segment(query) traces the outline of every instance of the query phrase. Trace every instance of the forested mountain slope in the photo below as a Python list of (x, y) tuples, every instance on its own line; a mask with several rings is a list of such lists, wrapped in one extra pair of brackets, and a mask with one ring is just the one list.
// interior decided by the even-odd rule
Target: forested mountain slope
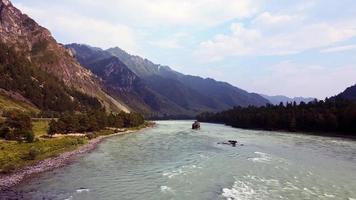
[[(12, 57), (19, 57), (21, 63), (15, 60), (6, 60), (8, 61), (1, 60), (3, 67), (17, 63), (16, 65), (21, 65), (22, 70), (32, 70), (42, 71), (37, 73), (46, 73), (56, 78), (58, 82), (63, 82), (65, 86), (69, 88), (75, 92), (79, 92), (97, 98), (108, 109), (118, 111), (123, 110), (128, 111), (126, 106), (108, 96), (103, 89), (100, 80), (95, 77), (90, 71), (81, 66), (66, 48), (55, 40), (47, 29), (39, 25), (32, 19), (13, 6), (9, 0), (0, 0), (0, 40), (2, 47), (5, 52), (11, 49), (11, 53)], [(31, 85), (31, 82), (24, 82), (25, 85)], [(5, 70), (11, 68), (9, 67), (2, 69)], [(1, 84), (0, 88), (5, 88)], [(8, 75), (14, 75), (9, 72)], [(26, 68), (31, 65), (30, 69)], [(24, 75), (26, 73), (19, 72)], [(47, 104), (45, 107), (49, 107)], [(21, 80), (25, 81), (26, 79)]]

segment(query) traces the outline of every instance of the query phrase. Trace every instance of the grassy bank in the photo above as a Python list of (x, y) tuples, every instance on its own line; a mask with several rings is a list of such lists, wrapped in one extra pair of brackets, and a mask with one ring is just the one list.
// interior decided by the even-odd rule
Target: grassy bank
[(24, 167), (32, 164), (39, 161), (50, 157), (54, 157), (64, 152), (76, 149), (77, 147), (87, 143), (88, 139), (85, 137), (66, 137), (49, 139), (45, 139), (42, 137), (47, 135), (49, 124), (49, 120), (33, 120), (32, 123), (33, 128), (32, 128), (36, 138), (36, 141), (32, 143), (21, 142), (0, 140), (0, 173), (7, 173)]
[(47, 120), (33, 120), (32, 123), (33, 129), (32, 127), (33, 133), (34, 133), (36, 138), (40, 138), (42, 136), (48, 135), (47, 134), (49, 127), (49, 121)]
[(21, 143), (10, 141), (0, 141), (0, 173), (7, 173), (34, 163), (47, 158), (56, 156), (63, 152), (73, 150), (82, 145), (87, 143), (88, 139), (81, 137), (65, 137), (61, 138), (58, 138), (46, 140), (39, 140), (33, 143)]
[(36, 138), (35, 142), (30, 143), (11, 141), (0, 140), (0, 173), (9, 173), (23, 168), (34, 164), (42, 160), (60, 155), (62, 153), (74, 150), (83, 145), (87, 144), (90, 139), (96, 138), (100, 136), (106, 136), (111, 135), (117, 132), (121, 132), (129, 130), (133, 131), (135, 130), (139, 130), (146, 127), (152, 126), (153, 123), (147, 122), (140, 126), (128, 129), (122, 129), (118, 130), (112, 129), (108, 129), (94, 132), (86, 136), (78, 137), (67, 136), (63, 135), (63, 137), (54, 138), (42, 137), (47, 135), (48, 125), (48, 120), (36, 120), (32, 122), (33, 126), (33, 130), (35, 134)]

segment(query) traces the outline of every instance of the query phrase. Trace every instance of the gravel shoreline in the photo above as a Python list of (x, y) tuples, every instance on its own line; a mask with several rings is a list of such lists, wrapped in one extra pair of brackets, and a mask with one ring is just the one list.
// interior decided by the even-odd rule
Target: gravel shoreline
[(96, 138), (91, 140), (86, 144), (73, 151), (65, 152), (56, 157), (43, 160), (38, 162), (33, 165), (29, 166), (17, 171), (10, 174), (0, 175), (0, 191), (8, 190), (12, 187), (20, 183), (27, 178), (28, 178), (37, 174), (55, 169), (64, 166), (69, 163), (74, 159), (83, 154), (91, 151), (95, 149), (99, 143), (105, 139), (110, 137), (132, 133), (139, 131), (139, 130), (135, 131), (129, 130), (128, 131), (116, 133), (111, 135), (104, 136), (100, 136)]

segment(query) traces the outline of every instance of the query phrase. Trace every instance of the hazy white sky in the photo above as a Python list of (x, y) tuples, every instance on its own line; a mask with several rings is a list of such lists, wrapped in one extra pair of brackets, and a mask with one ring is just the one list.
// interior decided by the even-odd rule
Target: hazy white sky
[(356, 1), (351, 0), (198, 0), (45, 0), (12, 0), (15, 5), (43, 25), (50, 29), (57, 40), (63, 43), (83, 43), (104, 48), (118, 46), (133, 54), (140, 55), (160, 64), (167, 65), (181, 72), (222, 80), (249, 91), (272, 95), (303, 96), (322, 98), (334, 95), (342, 91), (347, 87), (356, 84)]

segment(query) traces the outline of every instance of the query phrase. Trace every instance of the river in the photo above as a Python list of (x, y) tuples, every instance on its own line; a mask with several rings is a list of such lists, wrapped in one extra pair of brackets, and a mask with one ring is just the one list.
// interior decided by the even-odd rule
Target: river
[[(235, 129), (224, 125), (208, 124), (202, 124), (202, 129), (198, 131), (190, 130), (192, 121), (159, 121), (156, 128), (143, 130), (135, 134), (113, 137), (100, 144), (96, 150), (81, 157), (71, 164), (62, 168), (42, 174), (34, 178), (25, 181), (14, 189), (25, 199), (83, 200), (132, 200), (136, 199), (153, 200), (244, 200), (307, 199), (329, 199), (356, 200), (356, 141), (344, 139), (278, 132), (258, 131)], [(232, 147), (227, 145), (217, 144), (228, 140), (238, 140), (243, 146)]]

